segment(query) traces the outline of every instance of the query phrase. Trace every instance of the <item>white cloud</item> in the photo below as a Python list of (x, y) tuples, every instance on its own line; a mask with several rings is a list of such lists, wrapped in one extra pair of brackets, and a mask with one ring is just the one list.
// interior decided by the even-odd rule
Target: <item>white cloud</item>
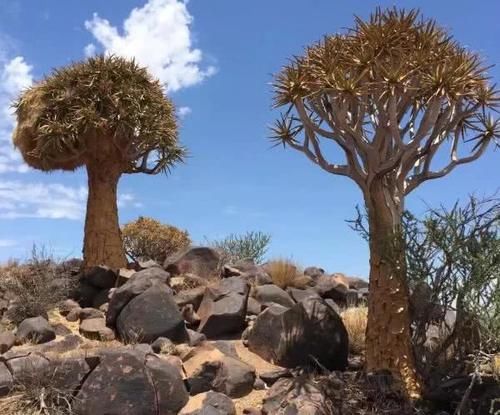
[[(27, 183), (19, 181), (0, 181), (0, 219), (35, 218), (80, 220), (84, 218), (86, 206), (87, 194), (87, 186), (74, 187), (56, 183), (45, 184), (43, 183)], [(121, 208), (136, 207), (142, 206), (131, 193), (126, 193), (118, 195), (118, 203)]]
[(96, 54), (96, 46), (92, 43), (87, 45), (86, 45), (84, 49), (84, 53), (86, 57), (88, 57), (92, 56)]
[(7, 239), (0, 239), (0, 248), (11, 247), (15, 246), (19, 243), (18, 242), (13, 240)]
[(24, 172), (28, 171), (27, 165), (23, 163), (22, 159), (19, 153), (15, 151), (11, 142), (11, 137), (15, 122), (12, 106), (12, 102), (22, 90), (33, 83), (32, 67), (20, 55), (10, 60), (0, 60), (0, 173), (9, 172)]
[[(177, 0), (150, 0), (141, 8), (134, 8), (130, 14), (123, 23), (122, 33), (107, 20), (95, 13), (92, 19), (85, 22), (85, 27), (89, 30), (106, 53), (129, 57), (133, 57), (141, 64), (148, 67), (151, 71), (161, 82), (166, 83), (168, 91), (174, 91), (197, 84), (217, 71), (212, 65), (202, 69), (202, 51), (193, 47), (190, 26), (193, 19), (187, 10), (186, 5), (187, 1)], [(95, 45), (91, 44), (85, 48), (85, 53), (95, 53)]]
[(181, 106), (183, 107), (179, 107), (177, 111), (179, 118), (182, 119), (184, 118), (192, 112), (191, 108), (186, 106)]

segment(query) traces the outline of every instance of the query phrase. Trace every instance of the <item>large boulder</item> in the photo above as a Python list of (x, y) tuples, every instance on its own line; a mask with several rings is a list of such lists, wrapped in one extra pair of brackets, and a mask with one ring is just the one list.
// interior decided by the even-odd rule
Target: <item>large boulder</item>
[(50, 360), (40, 353), (27, 353), (18, 357), (13, 357), (7, 360), (6, 364), (15, 382), (19, 383), (23, 383), (27, 380), (33, 379), (34, 377), (39, 376), (44, 377), (48, 372), (50, 365)]
[(215, 275), (220, 265), (221, 258), (219, 254), (215, 249), (208, 247), (191, 247), (171, 258), (167, 258), (164, 264), (164, 268), (173, 275), (192, 273), (201, 277), (207, 278)]
[(187, 335), (184, 320), (174, 300), (171, 290), (165, 284), (158, 284), (149, 288), (141, 294), (133, 298), (121, 311), (117, 320), (117, 330), (121, 338), (128, 341), (135, 341), (139, 340), (144, 343), (151, 343), (160, 337), (166, 337), (175, 342), (182, 342), (187, 340)]
[(356, 290), (349, 289), (344, 283), (340, 282), (335, 278), (331, 276), (321, 276), (317, 281), (317, 283), (314, 289), (322, 298), (326, 299), (328, 298), (333, 300), (337, 304), (343, 307), (351, 306), (357, 304), (358, 300), (358, 294)]
[(74, 401), (74, 412), (78, 415), (169, 415), (177, 414), (188, 401), (188, 395), (178, 369), (172, 365), (154, 356), (146, 356), (138, 350), (117, 350), (101, 355), (100, 362), (85, 380)]
[(115, 287), (118, 276), (117, 272), (106, 266), (96, 266), (84, 272), (81, 276), (80, 280), (90, 285), (100, 289), (107, 289)]
[(250, 289), (249, 283), (241, 277), (230, 277), (221, 280), (217, 286), (213, 287), (207, 287), (202, 301), (197, 313), (201, 320), (198, 331), (204, 334), (209, 338), (215, 338), (222, 335), (234, 333), (244, 329), (247, 305), (247, 301)]
[(21, 343), (31, 342), (37, 344), (45, 343), (55, 339), (56, 335), (54, 330), (45, 318), (40, 316), (26, 319), (22, 321), (18, 328), (16, 333), (17, 341)]
[(288, 308), (293, 306), (294, 302), (288, 293), (276, 285), (270, 284), (255, 287), (254, 295), (255, 299), (263, 306), (269, 306), (273, 304), (278, 304)]
[(111, 327), (115, 325), (118, 316), (123, 308), (135, 297), (141, 294), (154, 285), (167, 285), (170, 278), (169, 273), (157, 267), (153, 267), (134, 273), (128, 280), (128, 281), (114, 291), (110, 299), (106, 319), (107, 325)]
[(190, 394), (195, 395), (212, 390), (223, 393), (233, 398), (238, 398), (246, 395), (252, 391), (256, 376), (255, 369), (237, 358), (226, 354), (221, 350), (209, 344), (205, 344), (198, 347), (192, 352), (190, 358), (184, 363)]
[(347, 331), (339, 315), (321, 299), (310, 297), (288, 309), (277, 305), (270, 307), (259, 315), (248, 335), (248, 346), (250, 350), (270, 362), (285, 367), (309, 366), (318, 363), (330, 370), (344, 370), (348, 363), (348, 336)]

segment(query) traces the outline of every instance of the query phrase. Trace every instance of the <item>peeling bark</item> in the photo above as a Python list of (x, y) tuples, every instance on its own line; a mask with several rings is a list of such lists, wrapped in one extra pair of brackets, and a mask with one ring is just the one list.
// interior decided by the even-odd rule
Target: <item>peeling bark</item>
[(100, 265), (106, 265), (112, 268), (126, 267), (127, 262), (124, 250), (118, 221), (117, 198), (117, 187), (121, 172), (120, 165), (109, 163), (88, 163), (87, 168), (89, 193), (88, 194), (83, 252), (84, 268)]
[(364, 195), (368, 210), (370, 233), (370, 287), (368, 305), (368, 320), (366, 336), (366, 353), (367, 371), (371, 372), (389, 369), (394, 376), (402, 381), (406, 390), (411, 398), (419, 397), (421, 392), (421, 386), (416, 369), (410, 334), (409, 294), (406, 278), (406, 267), (404, 251), (404, 241), (401, 232), (401, 226), (403, 207), (403, 200), (400, 191), (397, 186), (387, 178), (379, 179), (373, 183), (369, 194)]

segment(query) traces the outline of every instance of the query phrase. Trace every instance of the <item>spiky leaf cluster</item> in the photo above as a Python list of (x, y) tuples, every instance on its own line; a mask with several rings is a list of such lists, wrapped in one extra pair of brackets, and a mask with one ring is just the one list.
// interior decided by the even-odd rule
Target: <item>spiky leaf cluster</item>
[[(499, 96), (494, 86), (490, 85), (487, 70), (479, 56), (463, 47), (433, 20), (424, 19), (417, 10), (377, 9), (366, 21), (356, 17), (354, 27), (344, 33), (326, 36), (323, 40), (307, 48), (302, 56), (296, 56), (275, 76), (274, 88), (274, 105), (285, 110), (273, 128), (273, 139), (303, 152), (314, 162), (330, 172), (354, 177), (356, 181), (366, 183), (375, 176), (399, 168), (401, 174), (407, 174), (414, 165), (430, 163), (437, 147), (445, 140), (452, 140), (451, 159), (456, 166), (459, 157), (455, 140), (467, 138), (477, 140), (473, 151), (481, 148), (484, 143), (498, 139), (500, 135), (500, 122), (490, 115), (499, 103)], [(320, 139), (334, 140), (343, 150), (347, 158), (346, 166), (330, 164), (324, 159), (319, 145)], [(415, 175), (423, 173), (416, 170)]]
[[(110, 148), (117, 148), (125, 172), (143, 171), (147, 173), (156, 173), (166, 169), (182, 159), (185, 150), (177, 143), (177, 126), (174, 104), (163, 94), (162, 85), (134, 61), (115, 56), (97, 56), (54, 70), (51, 74), (22, 93), (15, 106), (19, 124), (14, 134), (14, 143), (21, 151), (26, 161), (32, 166), (43, 170), (62, 169), (71, 170), (86, 164), (96, 151), (100, 154)], [(149, 160), (150, 155), (156, 160)]]

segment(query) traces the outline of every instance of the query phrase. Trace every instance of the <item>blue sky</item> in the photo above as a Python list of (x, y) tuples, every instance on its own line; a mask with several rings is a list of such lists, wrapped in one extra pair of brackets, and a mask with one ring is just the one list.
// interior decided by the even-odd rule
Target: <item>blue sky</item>
[[(84, 172), (46, 174), (25, 168), (9, 144), (12, 122), (7, 113), (8, 102), (19, 88), (42, 76), (53, 68), (84, 57), (86, 53), (106, 50), (128, 55), (133, 54), (163, 80), (170, 82), (169, 93), (182, 114), (180, 139), (190, 149), (191, 157), (169, 176), (124, 175), (120, 183), (120, 223), (145, 215), (187, 229), (194, 240), (199, 242), (249, 230), (269, 232), (273, 237), (269, 256), (289, 257), (304, 265), (319, 265), (329, 271), (368, 276), (368, 252), (364, 241), (344, 223), (355, 215), (355, 205), (362, 203), (360, 191), (347, 179), (325, 173), (293, 150), (271, 149), (268, 127), (277, 115), (272, 109), (270, 80), (290, 56), (301, 53), (304, 46), (352, 24), (354, 14), (366, 17), (377, 5), (392, 6), (394, 1), (343, 1), (255, 0), (251, 2), (224, 0), (191, 0), (187, 4), (174, 0), (130, 0), (63, 2), (59, 0), (1, 0), (0, 21), (0, 260), (26, 256), (33, 242), (44, 245), (59, 257), (80, 256), (85, 202), (86, 177)], [(500, 3), (493, 0), (479, 2), (425, 1), (398, 1), (400, 7), (419, 7), (426, 16), (434, 17), (464, 44), (482, 54), (488, 63), (499, 65)], [(472, 193), (491, 194), (499, 188), (498, 152), (491, 150), (478, 162), (456, 169), (449, 177), (424, 184), (407, 199), (407, 207), (420, 214), (427, 205), (450, 204)], [(490, 70), (492, 77), (500, 81), (499, 66)]]

